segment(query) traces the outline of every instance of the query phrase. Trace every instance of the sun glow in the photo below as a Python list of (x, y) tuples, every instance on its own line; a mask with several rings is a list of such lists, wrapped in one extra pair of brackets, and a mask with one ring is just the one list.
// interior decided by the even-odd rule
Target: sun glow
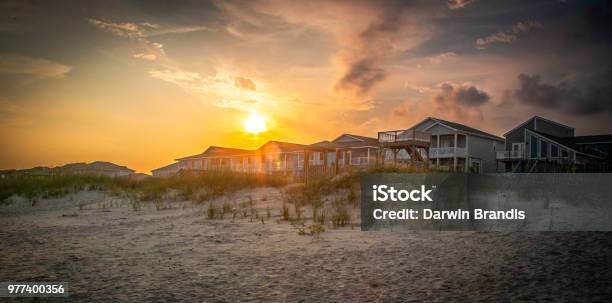
[(250, 115), (244, 122), (243, 120), (244, 130), (249, 133), (256, 134), (266, 131), (266, 119), (262, 116), (259, 114), (255, 112), (254, 112), (250, 114)]

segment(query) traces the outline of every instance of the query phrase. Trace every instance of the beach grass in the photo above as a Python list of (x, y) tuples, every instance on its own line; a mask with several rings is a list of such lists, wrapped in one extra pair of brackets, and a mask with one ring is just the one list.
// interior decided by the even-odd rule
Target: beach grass
[(286, 184), (287, 180), (281, 177), (249, 174), (242, 174), (226, 172), (210, 172), (194, 175), (184, 175), (167, 178), (151, 178), (140, 180), (89, 175), (57, 175), (31, 176), (8, 176), (0, 179), (0, 202), (4, 202), (12, 196), (20, 196), (30, 200), (34, 204), (38, 199), (59, 198), (84, 190), (100, 190), (107, 191), (114, 195), (124, 196), (141, 201), (156, 201), (165, 200), (169, 195), (173, 194), (184, 200), (191, 200), (195, 202), (203, 202), (244, 189), (259, 187), (278, 187)]

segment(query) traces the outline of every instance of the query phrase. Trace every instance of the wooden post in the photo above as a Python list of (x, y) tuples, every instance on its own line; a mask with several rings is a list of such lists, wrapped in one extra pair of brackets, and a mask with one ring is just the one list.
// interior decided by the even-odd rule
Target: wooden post
[(327, 164), (328, 154), (327, 150), (324, 150), (323, 153), (323, 174), (326, 175), (327, 175)]
[(454, 142), (453, 159), (453, 171), (456, 172), (457, 168), (457, 159), (456, 155), (457, 145), (457, 132), (455, 132), (454, 135)]
[(429, 155), (429, 151), (430, 149), (428, 145), (425, 150), (426, 152), (426, 169), (429, 170), (430, 163), (428, 162), (430, 162), (429, 159), (430, 161)]
[(283, 175), (285, 175), (286, 177), (287, 173), (287, 153), (284, 153), (284, 161), (283, 159), (284, 164)]
[(439, 158), (440, 142), (440, 136), (439, 134), (435, 137), (437, 137), (437, 144), (436, 149), (437, 153), (436, 158), (436, 169), (439, 169), (439, 164), (440, 156)]
[(338, 174), (339, 160), (339, 150), (337, 147), (335, 151), (335, 156), (334, 171), (334, 175), (336, 175)]
[(394, 155), (393, 157), (393, 161), (394, 167), (397, 163), (397, 154), (399, 150), (395, 149), (392, 149), (393, 155)]
[[(464, 170), (467, 174), (469, 171), (469, 151), (468, 140), (469, 136), (467, 135), (465, 135), (465, 149), (466, 153), (465, 160), (465, 165)], [(482, 171), (482, 160), (480, 164), (480, 168)], [(496, 170), (497, 172), (497, 167)]]
[[(413, 128), (413, 139), (412, 154), (411, 159), (416, 158), (416, 128), (417, 127)], [(412, 165), (414, 169), (415, 163), (415, 162), (416, 161), (412, 160)]]
[(303, 176), (304, 174), (304, 181), (307, 185), (308, 181), (308, 175), (309, 157), (309, 153), (308, 151), (304, 151), (303, 169), (304, 171)]

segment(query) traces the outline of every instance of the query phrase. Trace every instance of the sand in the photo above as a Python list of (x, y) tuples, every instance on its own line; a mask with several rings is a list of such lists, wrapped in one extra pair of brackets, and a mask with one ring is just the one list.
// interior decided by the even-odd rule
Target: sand
[[(186, 201), (166, 202), (156, 208), (153, 203), (145, 204), (137, 211), (127, 200), (111, 197), (101, 192), (82, 192), (65, 198), (39, 201), (34, 207), (22, 199), (0, 207), (0, 281), (65, 281), (69, 283), (70, 300), (86, 302), (165, 301), (178, 300), (204, 302), (262, 301), (267, 302), (338, 302), (503, 301), (611, 301), (612, 294), (612, 233), (554, 233), (401, 232), (395, 231), (361, 232), (358, 226), (335, 229), (329, 227), (320, 237), (297, 235), (302, 226), (280, 221), (280, 191), (271, 187), (238, 193), (227, 200), (247, 202), (251, 196), (259, 220), (229, 214), (222, 220), (207, 220), (207, 207)], [(266, 216), (266, 208), (271, 208), (271, 219)]]

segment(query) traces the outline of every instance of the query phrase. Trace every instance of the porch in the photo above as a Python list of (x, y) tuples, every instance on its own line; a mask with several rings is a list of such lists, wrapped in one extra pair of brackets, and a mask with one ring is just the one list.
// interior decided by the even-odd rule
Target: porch
[(389, 150), (393, 153), (393, 162), (396, 163), (398, 159), (397, 154), (404, 149), (409, 155), (410, 162), (414, 165), (418, 162), (425, 163), (426, 167), (429, 163), (430, 148), (432, 141), (431, 135), (427, 132), (419, 131), (415, 129), (409, 129), (407, 130), (399, 130), (379, 132), (378, 135), (378, 140), (382, 150), (380, 159), (383, 166), (385, 165), (386, 155), (386, 151)]

